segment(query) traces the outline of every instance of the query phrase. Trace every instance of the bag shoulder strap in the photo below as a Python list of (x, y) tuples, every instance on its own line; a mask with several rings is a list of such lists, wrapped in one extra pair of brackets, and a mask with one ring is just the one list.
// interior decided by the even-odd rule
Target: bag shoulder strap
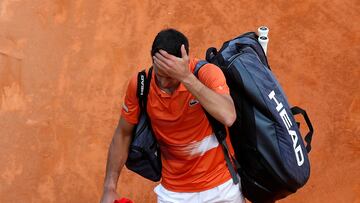
[(204, 60), (200, 60), (196, 65), (194, 69), (194, 70), (193, 74), (198, 78), (198, 74), (200, 70), (204, 65), (208, 64), (208, 62)]
[[(215, 135), (222, 148), (227, 166), (233, 180), (234, 184), (240, 183), (236, 172), (236, 170), (240, 170), (240, 166), (237, 160), (230, 154), (228, 144), (227, 146), (226, 139), (226, 129), (224, 125), (222, 123), (218, 121), (212, 116), (204, 109), (206, 115), (212, 128)], [(208, 62), (204, 60), (200, 60), (196, 65), (194, 69), (194, 75), (199, 79), (198, 74), (201, 68), (208, 63)], [(232, 160), (235, 165), (235, 170), (231, 161)]]
[(146, 111), (147, 101), (148, 93), (149, 95), (150, 84), (152, 76), (152, 72), (153, 68), (151, 67), (149, 70), (147, 75), (146, 76), (146, 71), (145, 69), (139, 72), (137, 78), (137, 95), (139, 102), (139, 104), (141, 111)]

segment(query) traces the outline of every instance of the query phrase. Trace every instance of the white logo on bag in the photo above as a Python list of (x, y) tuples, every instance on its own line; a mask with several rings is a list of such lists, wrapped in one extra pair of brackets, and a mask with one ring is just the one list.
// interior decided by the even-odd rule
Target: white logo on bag
[(268, 96), (271, 99), (269, 100), (274, 100), (277, 106), (276, 105), (276, 110), (278, 111), (281, 118), (287, 129), (289, 134), (291, 137), (293, 142), (293, 146), (297, 162), (298, 166), (301, 166), (304, 162), (304, 157), (301, 146), (297, 144), (298, 140), (298, 137), (296, 131), (290, 129), (292, 126), (293, 125), (285, 109), (284, 107), (283, 109), (283, 104), (278, 102), (278, 101), (275, 97), (275, 92), (273, 91), (272, 90)]
[(144, 95), (144, 83), (145, 79), (144, 75), (141, 75), (140, 79), (141, 79), (140, 95)]
[(199, 101), (195, 99), (193, 99), (189, 101), (189, 106), (191, 107), (199, 103)]

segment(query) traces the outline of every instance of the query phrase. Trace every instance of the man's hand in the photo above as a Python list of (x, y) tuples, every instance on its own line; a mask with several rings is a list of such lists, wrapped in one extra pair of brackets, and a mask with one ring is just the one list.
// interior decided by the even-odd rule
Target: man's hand
[(182, 57), (180, 58), (177, 57), (167, 53), (166, 51), (162, 50), (161, 50), (154, 55), (153, 58), (155, 64), (158, 69), (158, 71), (168, 76), (181, 82), (190, 75), (192, 74), (189, 69), (189, 58), (186, 52), (184, 44), (183, 46), (182, 44), (181, 49)]
[(104, 190), (100, 203), (115, 203), (113, 202), (117, 199), (119, 199), (119, 197), (116, 192), (115, 190), (109, 189), (104, 189)]

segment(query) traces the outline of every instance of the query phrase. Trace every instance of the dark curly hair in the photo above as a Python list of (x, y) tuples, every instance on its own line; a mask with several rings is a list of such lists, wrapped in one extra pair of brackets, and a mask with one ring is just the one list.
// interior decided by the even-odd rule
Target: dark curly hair
[(181, 45), (184, 44), (187, 54), (189, 53), (189, 44), (188, 40), (186, 36), (180, 32), (174, 29), (170, 28), (171, 29), (166, 29), (159, 32), (155, 38), (153, 43), (152, 46), (151, 52), (151, 56), (154, 56), (157, 51), (161, 50), (159, 49), (164, 50), (170, 54), (175, 56), (180, 57), (182, 56), (181, 51)]

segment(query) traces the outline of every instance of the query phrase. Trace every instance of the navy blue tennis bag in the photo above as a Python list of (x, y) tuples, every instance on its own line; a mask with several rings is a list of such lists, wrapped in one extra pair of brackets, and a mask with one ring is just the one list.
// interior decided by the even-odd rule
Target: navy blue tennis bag
[(145, 70), (138, 72), (137, 89), (137, 95), (140, 108), (139, 122), (136, 125), (132, 135), (132, 139), (129, 148), (128, 156), (127, 160), (125, 164), (128, 169), (142, 176), (143, 177), (156, 182), (161, 179), (161, 169), (162, 169), (160, 149), (152, 129), (150, 119), (148, 115), (146, 110), (147, 106), (147, 98), (149, 91), (150, 82), (151, 80), (152, 68), (150, 68), (147, 76)]
[[(249, 32), (224, 43), (219, 51), (212, 47), (207, 50), (206, 61), (202, 61), (197, 64), (194, 75), (196, 75), (202, 66), (208, 62), (215, 64), (221, 68), (225, 76), (236, 108), (237, 118), (235, 122), (229, 129), (231, 142), (235, 153), (235, 166), (241, 178), (242, 191), (246, 198), (253, 202), (272, 202), (285, 197), (295, 192), (306, 183), (310, 175), (310, 166), (308, 155), (311, 149), (311, 143), (313, 128), (305, 111), (298, 107), (291, 108), (280, 85), (271, 71), (265, 54), (258, 40), (258, 36), (253, 32)], [(303, 142), (299, 129), (300, 125), (293, 117), (297, 114), (302, 114), (310, 131), (305, 135), (306, 147)], [(221, 125), (212, 123), (213, 128), (221, 128)]]

